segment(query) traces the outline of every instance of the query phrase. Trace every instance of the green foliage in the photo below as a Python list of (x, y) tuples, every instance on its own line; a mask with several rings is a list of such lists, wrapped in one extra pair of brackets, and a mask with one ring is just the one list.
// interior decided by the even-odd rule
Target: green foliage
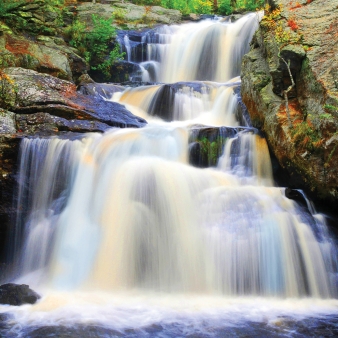
[(236, 0), (238, 1), (230, 0), (219, 0), (218, 3), (218, 14), (225, 15), (229, 15), (234, 12), (238, 12), (255, 11), (263, 7), (264, 5), (264, 0)]
[(125, 21), (126, 11), (126, 10), (121, 8), (115, 7), (114, 9), (113, 16), (115, 20), (119, 23), (119, 22), (123, 22)]
[(332, 105), (326, 104), (322, 107), (329, 113), (338, 113), (338, 107)]
[(239, 9), (243, 9), (246, 11), (254, 11), (263, 7), (264, 5), (264, 0), (240, 0), (242, 1), (237, 1), (238, 7)]
[(0, 18), (6, 18), (9, 14), (10, 16), (11, 11), (16, 8), (25, 3), (25, 1), (23, 0), (15, 1), (17, 0), (1, 0), (0, 3)]
[(332, 117), (333, 116), (329, 113), (322, 113), (324, 114), (320, 114), (319, 117), (322, 119), (331, 119)]
[[(148, 6), (161, 6), (165, 8), (180, 10), (183, 14), (195, 13), (200, 14), (211, 14), (214, 10), (214, 0), (132, 0), (133, 4)], [(231, 0), (218, 0), (218, 5), (217, 14), (224, 15), (228, 15), (235, 11), (239, 12), (250, 11), (254, 11), (264, 6), (264, 0), (239, 0), (235, 1)]]
[(200, 145), (201, 153), (200, 155), (203, 163), (208, 163), (208, 165), (213, 166), (217, 165), (217, 163), (218, 159), (221, 154), (222, 150), (222, 145), (224, 141), (221, 137), (217, 137), (215, 141), (211, 141), (206, 137), (204, 136), (197, 140), (197, 141)]
[(223, 0), (219, 2), (218, 10), (218, 14), (223, 15), (230, 15), (233, 11), (233, 9), (231, 5), (230, 4), (230, 0)]
[(209, 14), (212, 12), (213, 8), (213, 4), (211, 0), (161, 0), (161, 6), (165, 8), (175, 9), (179, 10), (184, 14), (194, 13), (201, 14)]
[(93, 28), (91, 29), (84, 23), (79, 21), (75, 21), (72, 26), (68, 27), (67, 33), (70, 37), (70, 45), (78, 49), (81, 56), (83, 56), (88, 63), (90, 63), (92, 70), (99, 70), (108, 78), (111, 66), (115, 61), (120, 59), (124, 56), (119, 52), (119, 46), (116, 46), (113, 50), (109, 52), (109, 44), (116, 34), (115, 28), (112, 25), (113, 18), (109, 19), (100, 18), (96, 15), (92, 15)]

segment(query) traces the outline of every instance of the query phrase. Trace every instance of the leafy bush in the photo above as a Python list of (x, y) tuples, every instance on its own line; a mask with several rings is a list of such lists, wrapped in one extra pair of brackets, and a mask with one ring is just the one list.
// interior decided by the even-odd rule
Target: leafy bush
[(264, 6), (264, 0), (238, 0), (236, 1), (232, 1), (234, 10), (250, 11), (254, 11)]
[(203, 14), (207, 14), (211, 13), (213, 8), (213, 4), (211, 0), (161, 0), (161, 6), (167, 8), (180, 10), (183, 14), (194, 13)]
[(118, 44), (113, 50), (109, 51), (109, 44), (116, 34), (115, 28), (112, 25), (113, 18), (109, 19), (100, 18), (96, 15), (92, 15), (93, 28), (91, 30), (84, 22), (76, 21), (66, 30), (70, 38), (70, 45), (78, 49), (81, 56), (83, 56), (88, 63), (90, 63), (92, 70), (99, 70), (107, 77), (109, 77), (111, 65), (117, 60), (122, 58), (124, 56), (120, 52)]
[[(156, 5), (160, 4), (162, 7), (180, 10), (184, 14), (192, 13), (203, 14), (211, 14), (214, 10), (214, 4), (217, 1), (207, 0), (157, 0), (153, 1), (149, 0), (134, 0), (133, 2), (137, 4), (152, 5)], [(223, 15), (228, 15), (235, 11), (253, 11), (257, 9), (262, 8), (264, 4), (264, 0), (236, 0), (238, 1), (230, 0), (217, 0), (218, 6), (217, 13)]]
[(218, 6), (218, 14), (223, 15), (230, 15), (233, 11), (233, 9), (230, 4), (230, 0), (224, 0), (220, 2)]

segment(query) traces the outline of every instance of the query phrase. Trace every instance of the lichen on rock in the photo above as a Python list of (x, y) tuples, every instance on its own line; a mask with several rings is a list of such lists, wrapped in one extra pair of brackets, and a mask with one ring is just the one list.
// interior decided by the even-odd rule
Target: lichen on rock
[[(267, 20), (262, 22), (252, 42), (250, 52), (243, 58), (242, 69), (242, 96), (250, 114), (254, 126), (261, 128), (266, 134), (268, 143), (279, 162), (291, 175), (290, 185), (301, 186), (311, 193), (314, 199), (325, 200), (334, 203), (338, 200), (338, 144), (335, 138), (338, 128), (338, 95), (338, 8), (335, 0), (305, 2), (296, 7), (288, 0), (270, 0), (271, 10), (277, 10), (274, 18), (270, 11)], [(290, 63), (290, 69), (296, 86), (289, 94), (289, 107), (292, 125), (288, 127), (288, 121), (283, 93), (291, 82), (287, 67), (281, 58)]]

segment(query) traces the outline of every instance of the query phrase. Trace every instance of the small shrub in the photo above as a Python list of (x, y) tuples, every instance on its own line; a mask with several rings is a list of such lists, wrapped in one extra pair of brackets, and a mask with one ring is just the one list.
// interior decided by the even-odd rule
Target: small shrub
[(218, 9), (218, 13), (221, 15), (230, 15), (233, 11), (233, 9), (230, 4), (230, 0), (224, 0), (219, 4)]
[(112, 24), (113, 18), (107, 20), (94, 15), (92, 16), (93, 28), (91, 29), (82, 22), (76, 21), (66, 30), (71, 39), (69, 44), (78, 49), (80, 53), (91, 66), (91, 70), (99, 70), (108, 78), (111, 66), (115, 61), (123, 57), (119, 50), (119, 46), (116, 46), (113, 50), (109, 52), (109, 44), (116, 35), (116, 31)]

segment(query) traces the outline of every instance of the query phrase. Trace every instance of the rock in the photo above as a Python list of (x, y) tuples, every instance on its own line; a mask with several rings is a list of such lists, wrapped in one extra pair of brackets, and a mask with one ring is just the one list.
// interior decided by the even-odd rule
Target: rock
[(238, 132), (237, 128), (223, 127), (194, 126), (190, 129), (189, 144), (189, 163), (194, 166), (204, 168), (212, 166), (216, 166), (219, 158), (222, 155), (225, 143), (228, 138), (233, 138)]
[(290, 199), (295, 200), (299, 200), (304, 201), (304, 198), (302, 194), (297, 190), (289, 188), (286, 188), (285, 191), (285, 196)]
[[(253, 39), (250, 52), (244, 56), (242, 64), (242, 98), (249, 111), (253, 125), (263, 130), (266, 135), (269, 146), (280, 164), (290, 175), (289, 188), (303, 188), (316, 202), (321, 200), (335, 205), (338, 200), (338, 141), (334, 137), (338, 129), (338, 70), (338, 8), (335, 0), (329, 0), (324, 3), (317, 1), (309, 2), (305, 1), (294, 7), (291, 2), (286, 0), (271, 0), (269, 4), (276, 8), (281, 4), (284, 10), (278, 21), (289, 40), (280, 44), (276, 39), (276, 34), (270, 31), (261, 22), (261, 27), (256, 33)], [(289, 107), (293, 127), (289, 128), (282, 91), (288, 88), (291, 82), (287, 67), (279, 56), (290, 62), (290, 69), (295, 82), (295, 88), (289, 95)], [(291, 27), (298, 27), (292, 31)]]
[(77, 133), (96, 132), (103, 132), (110, 128), (110, 126), (104, 123), (98, 121), (76, 120), (69, 120), (46, 113), (37, 113), (33, 114), (16, 114), (16, 119), (17, 127), (20, 133), (24, 134), (33, 135), (54, 135), (60, 132), (73, 132)]
[(176, 83), (161, 85), (161, 86), (153, 97), (148, 110), (148, 114), (153, 116), (157, 116), (166, 121), (173, 121), (173, 113), (174, 109), (173, 108), (175, 103), (174, 101), (175, 93), (179, 91), (182, 87), (188, 86), (194, 90), (194, 91), (201, 92), (204, 83), (182, 82), (178, 82)]
[(83, 74), (77, 79), (77, 83), (79, 87), (80, 86), (91, 83), (95, 83), (95, 81), (87, 74)]
[(180, 22), (182, 17), (180, 11), (171, 9), (167, 9), (159, 6), (139, 6), (131, 3), (119, 2), (114, 1), (112, 5), (106, 4), (101, 4), (83, 3), (77, 7), (78, 17), (79, 21), (91, 22), (92, 16), (94, 14), (109, 20), (114, 15), (116, 25), (128, 26), (128, 29), (132, 29), (146, 27), (150, 24), (171, 24)]
[(199, 14), (191, 13), (190, 14), (184, 15), (182, 18), (182, 20), (193, 21), (199, 21), (201, 20), (201, 16)]
[(99, 326), (91, 325), (86, 326), (84, 325), (75, 325), (71, 327), (59, 325), (59, 326), (32, 327), (25, 330), (24, 337), (28, 338), (55, 337), (79, 337), (83, 338), (104, 337), (121, 337), (126, 336), (123, 334), (115, 330)]
[(37, 293), (30, 289), (28, 285), (23, 284), (21, 285), (10, 283), (6, 284), (0, 285), (0, 304), (5, 304), (17, 306), (24, 304), (33, 304), (37, 302), (37, 300), (41, 298)]
[(1, 108), (0, 109), (0, 134), (12, 134), (16, 133), (16, 129), (15, 114), (11, 112), (5, 110)]
[[(5, 73), (12, 82), (12, 86), (16, 86), (15, 97), (15, 102), (11, 101), (11, 111), (17, 114), (24, 114), (45, 113), (69, 120), (84, 120), (101, 122), (110, 126), (121, 127), (141, 127), (147, 124), (145, 120), (135, 116), (127, 110), (124, 106), (114, 102), (107, 101), (99, 95), (85, 95), (76, 91), (76, 86), (71, 83), (46, 74), (41, 74), (29, 69), (15, 68), (6, 68)], [(99, 124), (90, 124), (91, 127), (98, 128), (104, 130), (106, 126)], [(59, 127), (63, 123), (58, 119)], [(78, 124), (77, 128), (83, 128)], [(50, 119), (46, 124), (49, 125)], [(67, 128), (72, 127), (68, 124)]]
[[(115, 83), (122, 83), (130, 80), (130, 76), (136, 73), (141, 71), (139, 66), (138, 64), (126, 61), (118, 61), (113, 64), (110, 71), (110, 77), (109, 81)], [(93, 75), (95, 74), (93, 71)]]
[(16, 209), (13, 204), (13, 198), (16, 186), (16, 177), (18, 157), (20, 142), (20, 138), (16, 138), (15, 135), (3, 134), (0, 137), (0, 263), (4, 263), (6, 245), (6, 241), (9, 236), (9, 231), (13, 225), (13, 220), (15, 219)]
[(89, 83), (87, 84), (80, 84), (78, 87), (79, 92), (85, 95), (101, 96), (102, 97), (107, 99), (111, 99), (114, 93), (123, 91), (126, 87), (116, 85), (114, 84), (106, 83), (108, 84), (102, 83)]
[(76, 54), (74, 52), (72, 48), (68, 47), (61, 43), (60, 39), (38, 35), (37, 42), (32, 41), (22, 36), (3, 34), (0, 38), (0, 45), (1, 49), (0, 56), (0, 67), (21, 67), (35, 70), (40, 72), (49, 74), (63, 79), (70, 80), (76, 79), (88, 70), (88, 66), (85, 60)]
[(25, 2), (14, 2), (12, 7), (6, 15), (2, 17), (2, 20), (8, 25), (16, 32), (22, 31), (29, 34), (35, 34), (35, 35), (40, 33), (50, 35), (55, 35), (57, 32), (60, 25), (61, 14), (49, 6), (48, 2), (40, 0), (32, 0), (27, 6)]

